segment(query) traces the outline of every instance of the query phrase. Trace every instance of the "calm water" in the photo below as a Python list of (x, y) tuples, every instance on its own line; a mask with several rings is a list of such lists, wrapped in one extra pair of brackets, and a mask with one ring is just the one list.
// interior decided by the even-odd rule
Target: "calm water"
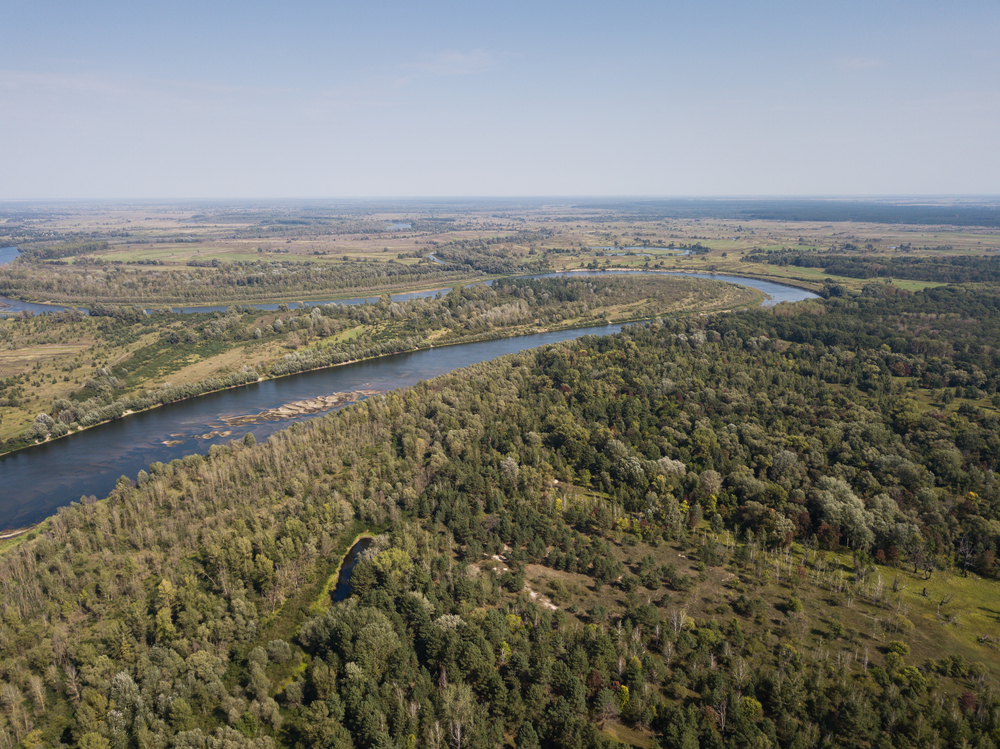
[(19, 252), (17, 247), (4, 247), (0, 249), (0, 265), (12, 262), (17, 257)]
[(528, 276), (532, 278), (580, 277), (596, 277), (618, 275), (664, 275), (706, 279), (726, 282), (754, 288), (765, 293), (768, 297), (761, 306), (772, 306), (781, 302), (793, 302), (807, 299), (818, 298), (818, 295), (800, 288), (780, 284), (768, 281), (721, 274), (663, 271), (624, 270), (582, 271), (558, 272)]
[(106, 496), (122, 474), (134, 479), (139, 471), (155, 461), (167, 462), (191, 453), (206, 453), (210, 445), (226, 443), (251, 431), (259, 442), (296, 421), (313, 418), (309, 415), (234, 428), (229, 436), (207, 436), (214, 431), (230, 431), (219, 417), (254, 414), (294, 401), (364, 388), (385, 391), (410, 385), (459, 368), (515, 352), (586, 335), (617, 332), (622, 326), (613, 325), (429, 349), (271, 380), (211, 394), (142, 412), (60, 439), (0, 457), (0, 530), (31, 525), (54, 513), (57, 508), (86, 495)]
[(338, 602), (344, 600), (351, 595), (352, 589), (350, 580), (355, 566), (361, 553), (370, 546), (373, 541), (371, 538), (363, 538), (358, 541), (348, 552), (344, 559), (339, 572), (337, 584), (333, 593), (333, 602)]
[[(757, 288), (772, 298), (764, 304), (768, 306), (783, 301), (799, 301), (816, 295), (798, 288), (772, 282), (727, 275), (665, 271), (627, 270), (594, 270), (544, 273), (518, 277), (533, 278), (553, 278), (562, 276), (577, 277), (597, 277), (611, 275), (638, 275), (651, 274), (674, 275), (719, 280)], [(0, 312), (14, 313), (25, 310), (38, 314), (68, 310), (68, 306), (31, 303), (0, 296)], [(303, 302), (288, 302), (289, 307), (294, 308), (300, 305), (307, 307), (336, 303), (351, 306), (376, 303), (380, 299), (378, 295), (335, 300), (326, 300)], [(452, 287), (440, 287), (435, 289), (395, 294), (391, 298), (398, 302), (434, 296), (438, 293), (446, 293)], [(198, 313), (225, 312), (232, 304), (177, 307), (172, 308), (176, 313)], [(256, 309), (272, 311), (279, 309), (280, 303), (254, 303), (246, 305)], [(435, 263), (444, 264), (433, 255), (428, 255)], [(493, 280), (481, 282), (491, 286)], [(87, 307), (76, 307), (86, 313)]]
[[(510, 353), (584, 336), (618, 332), (622, 326), (609, 325), (423, 350), (262, 382), (164, 406), (114, 421), (77, 434), (0, 457), (0, 530), (31, 525), (54, 513), (57, 508), (86, 495), (106, 496), (122, 474), (132, 478), (155, 461), (167, 462), (191, 453), (206, 453), (209, 447), (253, 433), (258, 441), (311, 415), (232, 428), (220, 421), (221, 417), (254, 414), (292, 402), (334, 393), (370, 389), (385, 391), (412, 385), (441, 374)], [(809, 292), (768, 282), (724, 276), (706, 276), (756, 287), (773, 297), (769, 302), (795, 301), (815, 296)], [(642, 271), (594, 271), (572, 275), (638, 274)], [(227, 436), (211, 433), (231, 431)]]

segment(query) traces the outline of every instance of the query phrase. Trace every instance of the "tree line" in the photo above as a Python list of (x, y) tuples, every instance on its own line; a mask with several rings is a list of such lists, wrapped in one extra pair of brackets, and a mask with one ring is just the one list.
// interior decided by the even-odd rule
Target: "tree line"
[(763, 263), (771, 265), (820, 268), (831, 275), (862, 279), (891, 278), (948, 283), (997, 283), (1000, 279), (1000, 257), (992, 256), (908, 256), (863, 254), (851, 255), (784, 250), (776, 252), (750, 252), (741, 257), (741, 262)]
[(191, 266), (180, 270), (160, 268), (154, 271), (137, 269), (120, 264), (89, 264), (78, 261), (72, 266), (56, 266), (19, 259), (0, 267), (0, 295), (65, 303), (141, 304), (148, 306), (160, 304), (187, 305), (216, 302), (235, 303), (318, 294), (377, 293), (437, 284), (445, 286), (476, 279), (477, 275), (468, 268), (429, 263), (406, 265), (394, 261), (329, 263), (260, 261), (231, 263), (214, 261), (207, 263), (210, 267)]

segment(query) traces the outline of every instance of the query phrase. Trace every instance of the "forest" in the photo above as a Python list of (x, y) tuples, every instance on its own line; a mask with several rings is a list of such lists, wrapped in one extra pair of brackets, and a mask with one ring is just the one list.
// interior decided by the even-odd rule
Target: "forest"
[(719, 199), (704, 200), (692, 199), (638, 199), (610, 201), (595, 199), (578, 203), (580, 209), (598, 212), (609, 211), (618, 216), (625, 215), (639, 217), (647, 221), (659, 219), (703, 219), (718, 218), (741, 221), (761, 220), (795, 222), (869, 222), (883, 224), (940, 225), (967, 227), (1000, 227), (1000, 215), (992, 201), (985, 200), (980, 203), (954, 204), (911, 204), (882, 201), (799, 199), (764, 200), (758, 199), (731, 200)]
[(465, 239), (453, 240), (435, 248), (435, 256), (450, 263), (468, 266), (483, 273), (505, 275), (537, 273), (548, 269), (544, 256), (529, 250), (528, 257), (520, 257), (511, 250), (517, 247), (522, 247), (547, 240), (552, 236), (552, 232), (547, 230), (533, 231), (526, 230), (507, 235), (475, 240)]
[[(251, 436), (120, 479), (111, 497), (83, 497), (0, 554), (0, 746), (81, 746), (90, 749), (288, 747), (722, 747), (995, 747), (1000, 738), (997, 584), (1000, 496), (995, 470), (1000, 454), (1000, 297), (993, 287), (971, 285), (850, 295), (756, 311), (644, 321), (612, 336), (592, 337), (509, 356), (368, 400), (255, 442)], [(537, 281), (505, 281), (493, 293), (511, 295), (511, 315), (541, 291), (584, 306), (596, 289), (583, 280), (557, 287)], [(361, 535), (373, 539), (351, 575), (352, 596), (333, 604), (330, 591), (344, 553)], [(238, 310), (201, 323), (230, 335), (253, 324)], [(478, 303), (465, 290), (437, 301), (455, 311)], [(329, 324), (374, 310), (332, 310)]]
[(882, 278), (893, 278), (950, 283), (997, 283), (1000, 279), (1000, 257), (992, 256), (939, 257), (919, 256), (879, 256), (868, 253), (848, 255), (838, 254), (834, 252), (814, 253), (805, 253), (797, 251), (780, 251), (776, 252), (750, 252), (743, 258), (743, 262), (786, 266), (822, 268), (827, 274), (861, 279)]

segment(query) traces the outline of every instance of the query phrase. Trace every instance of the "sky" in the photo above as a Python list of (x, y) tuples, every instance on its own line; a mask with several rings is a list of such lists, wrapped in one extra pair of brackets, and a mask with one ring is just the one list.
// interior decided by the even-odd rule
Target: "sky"
[(146, 3), (112, 0), (2, 0), (0, 21), (0, 200), (490, 196), (787, 196), (1000, 195), (1000, 0), (784, 2), (638, 0), (498, 2), (253, 0)]

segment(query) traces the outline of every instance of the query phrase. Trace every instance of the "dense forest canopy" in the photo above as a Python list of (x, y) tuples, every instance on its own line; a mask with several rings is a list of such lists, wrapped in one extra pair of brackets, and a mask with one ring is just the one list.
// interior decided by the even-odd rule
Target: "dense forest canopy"
[(621, 215), (640, 217), (646, 221), (661, 218), (718, 218), (747, 221), (751, 220), (839, 222), (870, 222), (884, 224), (938, 225), (1000, 227), (1000, 211), (992, 200), (959, 204), (908, 203), (904, 202), (806, 199), (768, 200), (751, 199), (737, 200), (715, 199), (649, 199), (622, 201), (589, 201), (577, 203), (579, 208), (593, 210), (609, 210)]
[(823, 269), (828, 274), (862, 279), (877, 278), (892, 278), (949, 283), (1000, 283), (1000, 257), (996, 256), (874, 256), (869, 253), (846, 255), (834, 252), (808, 253), (787, 250), (775, 252), (750, 251), (744, 258), (744, 262)]
[[(997, 637), (976, 606), (994, 611), (994, 582), (1000, 529), (1000, 420), (994, 400), (1000, 371), (1000, 296), (991, 288), (943, 287), (914, 294), (850, 297), (747, 313), (655, 322), (497, 360), (395, 392), (282, 432), (260, 445), (247, 438), (124, 478), (107, 501), (84, 497), (0, 558), (0, 705), (0, 741), (5, 746), (166, 747), (604, 747), (620, 741), (642, 746), (996, 746), (1000, 733)], [(353, 572), (351, 599), (331, 605), (328, 584), (348, 546), (364, 530), (374, 538)], [(968, 624), (951, 613), (968, 598)], [(534, 282), (520, 282), (503, 292), (525, 294)]]

